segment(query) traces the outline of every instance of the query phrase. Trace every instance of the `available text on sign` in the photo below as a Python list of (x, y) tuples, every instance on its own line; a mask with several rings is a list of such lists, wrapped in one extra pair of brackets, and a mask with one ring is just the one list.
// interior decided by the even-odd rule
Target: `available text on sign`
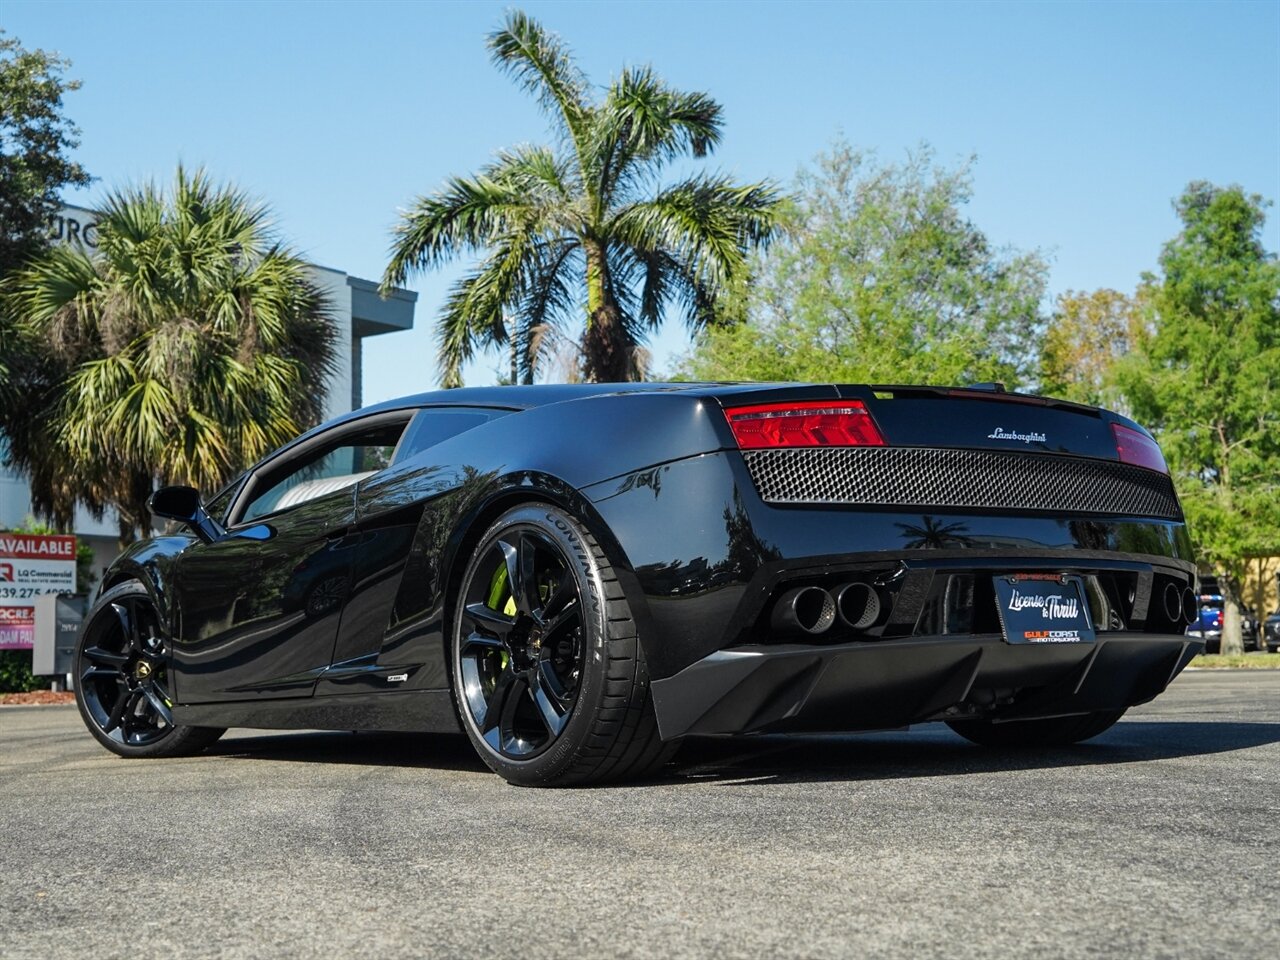
[(34, 639), (34, 598), (43, 594), (70, 594), (76, 591), (76, 540), (75, 536), (0, 533), (0, 649), (31, 649)]

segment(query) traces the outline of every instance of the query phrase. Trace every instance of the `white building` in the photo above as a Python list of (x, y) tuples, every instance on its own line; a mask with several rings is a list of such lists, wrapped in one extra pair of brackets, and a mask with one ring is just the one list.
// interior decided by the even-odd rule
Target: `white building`
[[(397, 288), (385, 301), (377, 294), (377, 283), (348, 275), (342, 271), (310, 264), (313, 279), (330, 299), (341, 345), (333, 374), (329, 382), (325, 405), (325, 419), (331, 418), (361, 406), (362, 378), (362, 342), (367, 337), (411, 329), (417, 293)], [(73, 529), (78, 538), (93, 548), (97, 575), (117, 556), (118, 529), (115, 516), (109, 513), (99, 522), (80, 509)], [(0, 436), (0, 530), (19, 526), (31, 513), (30, 491), (25, 479), (3, 466), (3, 440)], [(66, 205), (52, 224), (51, 235), (55, 242), (77, 244), (92, 252), (97, 246), (96, 217), (90, 210)]]

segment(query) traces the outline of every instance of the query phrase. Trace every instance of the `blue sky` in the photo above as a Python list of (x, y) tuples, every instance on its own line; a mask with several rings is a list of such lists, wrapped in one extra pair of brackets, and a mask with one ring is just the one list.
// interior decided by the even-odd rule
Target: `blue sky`
[[(977, 155), (971, 216), (995, 244), (1041, 249), (1052, 261), (1051, 292), (1107, 286), (1130, 291), (1177, 227), (1169, 202), (1192, 178), (1234, 184), (1280, 200), (1280, 2), (1125, 3), (684, 3), (527, 3), (522, 6), (567, 40), (594, 81), (603, 83), (624, 64), (650, 63), (673, 85), (710, 91), (724, 105), (728, 131), (712, 165), (742, 178), (789, 177), (839, 134), (891, 161), (926, 140), (948, 164)], [(282, 230), (308, 258), (373, 280), (380, 276), (396, 211), (452, 174), (472, 171), (504, 146), (547, 139), (546, 123), (530, 99), (488, 63), (483, 36), (500, 22), (506, 3), (70, 3), (3, 0), (0, 26), (24, 42), (68, 55), (85, 86), (66, 102), (84, 137), (77, 156), (100, 181), (73, 201), (90, 204), (106, 185), (169, 175), (178, 159), (234, 181), (272, 203)], [(365, 401), (419, 391), (435, 381), (433, 321), (454, 271), (422, 276), (409, 285), (421, 292), (415, 331), (366, 341)], [(681, 329), (665, 329), (654, 345), (660, 369), (688, 345)], [(501, 360), (493, 356), (469, 367), (468, 383), (491, 382)], [(1280, 250), (1280, 214), (1273, 210), (1266, 246)]]

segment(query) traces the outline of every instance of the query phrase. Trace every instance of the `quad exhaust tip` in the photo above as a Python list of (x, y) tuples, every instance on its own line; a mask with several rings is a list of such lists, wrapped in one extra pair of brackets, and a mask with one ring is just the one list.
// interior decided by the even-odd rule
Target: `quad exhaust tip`
[(830, 592), (815, 586), (792, 588), (782, 595), (774, 606), (771, 619), (774, 630), (818, 634), (824, 632), (832, 626), (836, 617), (836, 603)]
[(1168, 582), (1165, 587), (1163, 593), (1163, 601), (1164, 611), (1168, 619), (1174, 623), (1190, 623), (1194, 621), (1198, 612), (1198, 599), (1195, 593), (1189, 587), (1181, 589), (1173, 582)]
[(874, 625), (880, 614), (881, 606), (878, 595), (872, 587), (866, 583), (854, 582), (837, 587), (834, 592), (834, 599), (837, 613), (842, 623), (853, 629), (864, 630)]
[(1199, 604), (1197, 594), (1189, 587), (1184, 589), (1182, 594), (1183, 616), (1188, 623), (1194, 622), (1198, 616), (1199, 610)]
[(816, 586), (805, 586), (793, 588), (785, 592), (774, 605), (771, 618), (773, 629), (782, 632), (801, 632), (814, 635), (826, 632), (837, 620), (846, 627), (857, 630), (865, 630), (877, 623), (882, 607), (878, 593), (871, 585), (859, 582), (850, 582), (839, 586), (830, 591)]

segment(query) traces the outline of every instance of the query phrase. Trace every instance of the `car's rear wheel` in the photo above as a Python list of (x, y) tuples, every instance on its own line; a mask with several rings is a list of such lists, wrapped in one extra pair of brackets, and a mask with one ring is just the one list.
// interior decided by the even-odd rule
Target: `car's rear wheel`
[(224, 729), (178, 725), (174, 723), (168, 671), (169, 641), (150, 595), (142, 584), (132, 580), (106, 591), (86, 617), (81, 629), (75, 655), (76, 701), (87, 728), (110, 751), (126, 757), (169, 757), (195, 754), (219, 738)]
[(631, 611), (611, 565), (595, 539), (575, 517), (548, 503), (527, 503), (506, 512), (485, 532), (469, 559), (454, 606), (451, 654), (454, 694), (464, 729), (485, 762), (509, 782), (522, 785), (567, 785), (641, 776), (666, 762), (676, 747), (660, 740), (650, 694), (646, 664)]
[(1126, 711), (1101, 711), (1075, 716), (1001, 722), (973, 720), (947, 721), (952, 730), (972, 742), (989, 747), (1040, 747), (1068, 745), (1098, 736), (1116, 723)]

